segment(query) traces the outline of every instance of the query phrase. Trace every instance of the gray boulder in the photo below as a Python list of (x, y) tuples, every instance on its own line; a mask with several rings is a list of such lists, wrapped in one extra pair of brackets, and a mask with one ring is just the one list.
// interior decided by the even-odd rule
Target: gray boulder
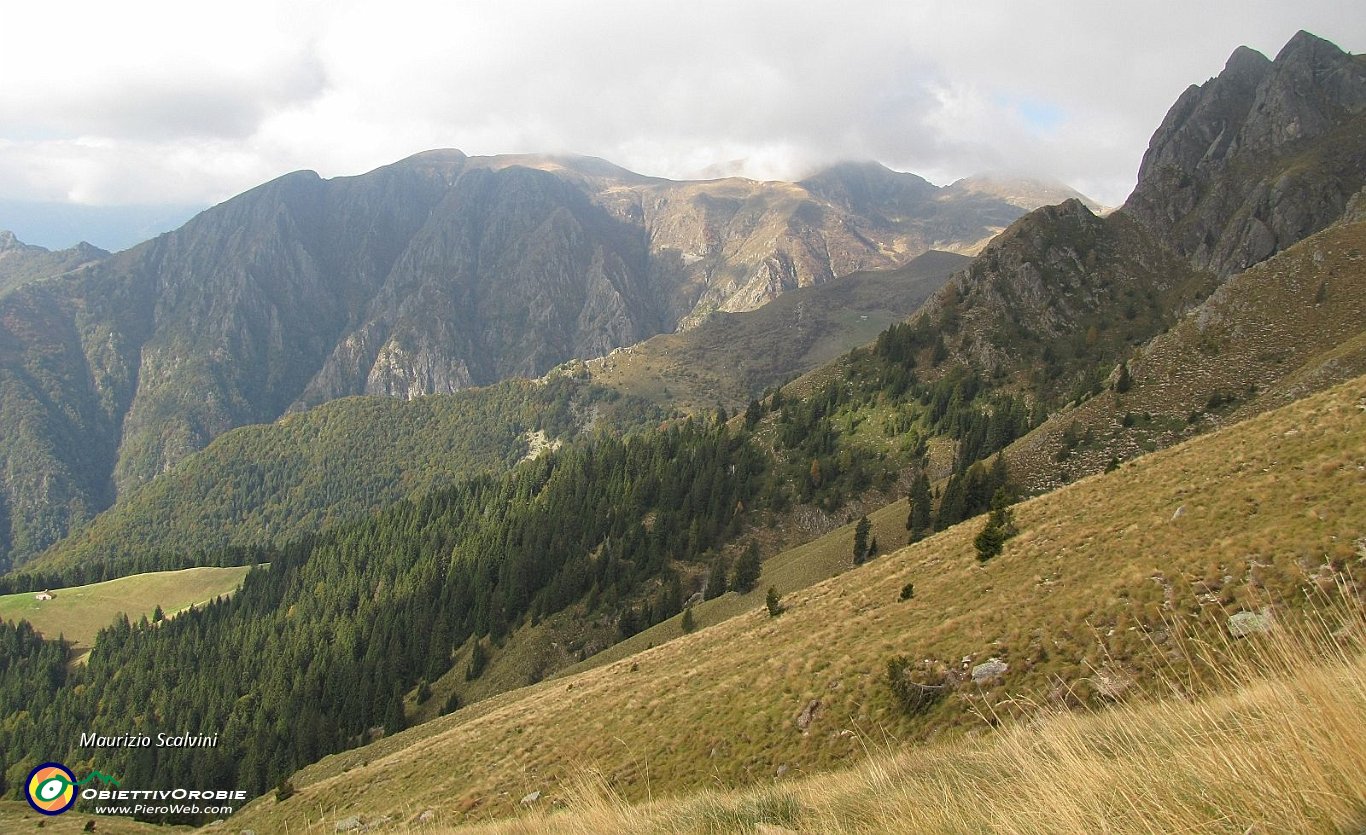
[(1227, 627), (1229, 634), (1234, 638), (1242, 638), (1250, 635), (1269, 632), (1272, 627), (1271, 609), (1265, 607), (1259, 612), (1242, 611), (1229, 617)]
[(973, 682), (979, 685), (985, 684), (1004, 675), (1009, 669), (1008, 664), (998, 658), (993, 657), (987, 661), (972, 668), (971, 675)]

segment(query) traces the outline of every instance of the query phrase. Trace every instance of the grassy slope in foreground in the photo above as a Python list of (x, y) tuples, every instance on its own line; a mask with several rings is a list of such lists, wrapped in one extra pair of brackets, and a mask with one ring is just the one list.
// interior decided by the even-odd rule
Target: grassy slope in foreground
[[(790, 779), (853, 764), (866, 757), (867, 740), (945, 740), (986, 730), (982, 716), (1029, 716), (1038, 705), (1094, 706), (1184, 669), (1158, 651), (1171, 647), (1170, 620), (1187, 624), (1197, 634), (1223, 629), (1226, 612), (1277, 602), (1276, 616), (1291, 620), (1309, 588), (1333, 588), (1349, 570), (1366, 571), (1366, 377), (1016, 506), (1019, 535), (985, 567), (976, 562), (972, 541), (982, 522), (972, 521), (785, 598), (786, 612), (775, 620), (759, 609), (605, 667), (500, 696), (365, 748), (328, 758), (294, 775), (298, 793), (284, 804), (262, 797), (242, 813), (239, 826), (292, 832), (354, 814), (404, 819), (431, 808), (443, 824), (514, 813), (522, 796), (538, 790), (547, 806), (564, 799), (574, 774), (596, 769), (627, 801)], [(961, 687), (914, 721), (901, 717), (883, 680), (888, 657), (902, 654), (958, 671), (995, 656), (1010, 664), (1003, 680)], [(794, 721), (814, 700), (820, 703), (805, 731)], [(906, 582), (915, 582), (914, 600), (897, 599)], [(419, 799), (402, 788), (423, 785)]]
[(853, 769), (740, 792), (706, 791), (671, 800), (632, 807), (589, 774), (573, 788), (565, 812), (546, 814), (544, 809), (517, 819), (457, 830), (488, 835), (729, 832), (734, 831), (835, 833), (998, 832), (1041, 835), (1063, 832), (1225, 832), (1236, 835), (1252, 832), (1358, 831), (1366, 820), (1366, 786), (1359, 778), (1366, 765), (1366, 631), (1361, 611), (1348, 607), (1332, 615), (1353, 620), (1354, 627), (1341, 636), (1313, 630), (1278, 633), (1271, 640), (1190, 648), (1227, 671), (1227, 692), (1194, 700), (1147, 701), (1092, 715), (1059, 714), (985, 738), (882, 753)]
[(99, 630), (109, 625), (122, 612), (134, 621), (145, 615), (150, 618), (158, 604), (168, 614), (232, 593), (241, 585), (249, 567), (200, 567), (176, 571), (145, 573), (94, 584), (53, 590), (54, 600), (38, 601), (32, 592), (0, 596), (0, 620), (27, 620), (44, 636), (54, 638), (61, 634), (79, 649), (89, 649)]

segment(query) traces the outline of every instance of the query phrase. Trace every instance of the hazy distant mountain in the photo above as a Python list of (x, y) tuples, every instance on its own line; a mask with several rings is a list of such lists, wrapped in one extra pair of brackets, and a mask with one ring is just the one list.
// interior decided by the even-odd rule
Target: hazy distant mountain
[(1029, 210), (1049, 205), (1056, 205), (1071, 199), (1077, 199), (1093, 212), (1101, 212), (1104, 207), (1077, 191), (1061, 183), (1035, 178), (996, 173), (987, 173), (957, 180), (948, 187), (949, 193), (971, 193), (998, 198), (1012, 205)]
[(514, 376), (536, 377), (570, 358), (590, 358), (702, 320), (713, 311), (749, 311), (793, 288), (818, 285), (854, 271), (898, 266), (931, 247), (968, 249), (1024, 211), (996, 197), (950, 191), (876, 165), (838, 165), (799, 184), (733, 179), (685, 183), (645, 177), (600, 160), (586, 157), (515, 156), (471, 158), (458, 151), (432, 151), (360, 176), (323, 180), (310, 171), (287, 175), (205, 211), (179, 229), (52, 281), (21, 287), (0, 302), (0, 554), (33, 555), (131, 487), (146, 482), (227, 430), (348, 395), (377, 394), (406, 397), (449, 392)]
[(0, 229), (0, 295), (28, 281), (61, 274), (107, 257), (109, 253), (87, 243), (81, 243), (68, 249), (54, 252), (42, 247), (23, 243), (11, 232)]

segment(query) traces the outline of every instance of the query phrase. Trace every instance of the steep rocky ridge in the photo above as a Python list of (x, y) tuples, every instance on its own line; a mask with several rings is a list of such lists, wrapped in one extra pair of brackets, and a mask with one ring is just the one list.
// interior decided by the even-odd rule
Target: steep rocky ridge
[(371, 294), (389, 270), (407, 236), (419, 227), (445, 187), (440, 174), (402, 165), (361, 177), (326, 183), (308, 172), (284, 177), (196, 217), (182, 229), (56, 279), (23, 286), (0, 301), (0, 409), (6, 416), (0, 436), (0, 460), (11, 547), (21, 556), (35, 553), (66, 532), (70, 524), (111, 503), (117, 491), (147, 480), (231, 426), (274, 419), (298, 396), (352, 317), (351, 306)]
[[(1220, 76), (1185, 91), (1152, 137), (1134, 193), (1122, 208), (1100, 219), (1077, 200), (1033, 211), (997, 238), (915, 317), (926, 347), (941, 339), (951, 367), (964, 367), (1031, 392), (1044, 411), (1100, 393), (1107, 376), (1131, 350), (1162, 332), (1206, 298), (1223, 279), (1292, 246), (1341, 217), (1366, 176), (1366, 61), (1303, 31), (1292, 38), (1273, 61), (1246, 47), (1234, 52)], [(1057, 484), (1057, 466), (1040, 466), (1048, 481)]]
[(1120, 371), (1113, 366), (1107, 388), (1097, 396), (1060, 411), (1005, 452), (1026, 490), (1040, 491), (1218, 427), (1231, 424), (1366, 373), (1366, 219), (1338, 223), (1223, 283), (1204, 303), (1188, 312), (1174, 327), (1137, 348), (1127, 360), (1129, 383), (1118, 386)]
[(996, 238), (968, 267), (956, 275), (912, 320), (912, 326), (929, 334), (926, 343), (942, 342), (945, 365), (932, 361), (933, 347), (924, 348), (921, 367), (939, 369), (923, 373), (934, 375), (956, 366), (968, 367), (1002, 385), (1019, 387), (1047, 408), (1098, 385), (1098, 367), (1109, 369), (1120, 356), (1175, 322), (1179, 312), (1201, 301), (1216, 285), (1213, 275), (1193, 268), (1161, 245), (1144, 228), (1122, 212), (1101, 218), (1076, 199), (1029, 213)]
[(1348, 199), (1366, 182), (1366, 57), (1354, 56), (1305, 31), (1295, 35), (1272, 61), (1245, 46), (1234, 53), (1218, 77), (1184, 91), (1154, 135), (1140, 168), (1138, 184), (1123, 209), (1146, 225), (1161, 241), (1196, 264), (1227, 277), (1326, 227), (1340, 216)]
[(353, 393), (381, 394), (405, 397), (448, 392), (513, 376), (535, 376), (569, 357), (599, 355), (617, 346), (635, 342), (674, 325), (655, 301), (646, 235), (607, 213), (571, 184), (547, 172), (520, 166), (493, 169), (477, 167), (461, 172), (394, 263), (386, 279), (359, 315), (360, 325), (342, 338), (298, 401), (303, 407)]

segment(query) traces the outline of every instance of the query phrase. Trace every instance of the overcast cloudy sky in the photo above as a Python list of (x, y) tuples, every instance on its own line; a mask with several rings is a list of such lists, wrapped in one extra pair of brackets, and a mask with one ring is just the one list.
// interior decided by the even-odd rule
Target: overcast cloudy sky
[(740, 160), (739, 174), (791, 178), (829, 160), (871, 158), (941, 183), (981, 170), (1033, 172), (1059, 178), (1109, 205), (1124, 200), (1151, 132), (1183, 88), (1213, 76), (1240, 43), (1273, 55), (1301, 27), (1356, 53), (1366, 49), (1366, 18), (1359, 0), (1171, 2), (980, 2), (692, 0), (680, 4), (641, 0), (524, 0), (508, 3), (215, 0), (46, 1), (5, 3), (0, 12), (0, 199), (109, 204), (213, 203), (287, 171), (309, 167), (326, 176), (356, 174), (431, 147), (457, 147), (471, 154), (566, 150), (601, 156), (643, 173), (684, 178)]

